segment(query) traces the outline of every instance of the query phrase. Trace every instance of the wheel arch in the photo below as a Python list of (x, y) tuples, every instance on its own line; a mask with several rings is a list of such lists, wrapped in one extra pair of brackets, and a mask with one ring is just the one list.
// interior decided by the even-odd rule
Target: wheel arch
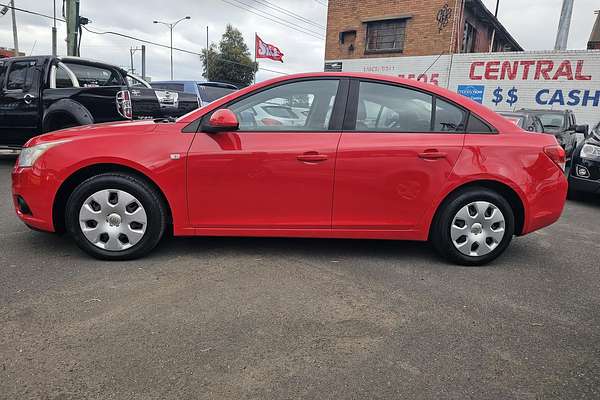
[(505, 183), (496, 180), (488, 179), (482, 179), (469, 182), (459, 186), (448, 192), (441, 202), (437, 206), (429, 224), (428, 236), (431, 236), (431, 230), (439, 213), (445, 204), (455, 195), (474, 188), (485, 188), (496, 192), (504, 197), (508, 202), (513, 210), (515, 218), (515, 233), (517, 236), (522, 234), (525, 223), (525, 208), (524, 203), (521, 197), (512, 187)]
[(77, 186), (86, 180), (94, 176), (105, 173), (116, 172), (130, 174), (138, 178), (143, 180), (157, 191), (166, 208), (168, 229), (172, 229), (173, 218), (172, 213), (171, 206), (163, 191), (158, 184), (151, 179), (148, 175), (132, 167), (114, 163), (99, 163), (88, 165), (79, 169), (66, 178), (60, 186), (54, 198), (52, 210), (52, 218), (55, 231), (62, 234), (66, 231), (65, 222), (65, 210), (68, 199), (70, 195)]
[(94, 123), (94, 118), (88, 109), (80, 103), (71, 99), (61, 99), (52, 104), (44, 113), (42, 124), (42, 128), (43, 132), (48, 132), (51, 126), (51, 122), (55, 119), (61, 116), (65, 117), (69, 117), (76, 121), (78, 125), (86, 125)]

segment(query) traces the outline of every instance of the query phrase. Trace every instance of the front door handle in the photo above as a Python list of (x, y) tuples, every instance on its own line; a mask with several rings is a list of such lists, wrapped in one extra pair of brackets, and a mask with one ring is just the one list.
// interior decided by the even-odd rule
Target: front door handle
[(327, 155), (312, 151), (310, 151), (297, 156), (297, 160), (304, 162), (307, 162), (312, 163), (325, 161), (329, 158), (328, 157)]
[(435, 160), (445, 158), (447, 158), (448, 154), (444, 152), (442, 152), (435, 150), (427, 150), (418, 154), (419, 158), (430, 160)]
[(25, 103), (27, 104), (31, 104), (35, 98), (36, 97), (32, 95), (28, 93), (29, 94), (25, 94), (23, 98)]

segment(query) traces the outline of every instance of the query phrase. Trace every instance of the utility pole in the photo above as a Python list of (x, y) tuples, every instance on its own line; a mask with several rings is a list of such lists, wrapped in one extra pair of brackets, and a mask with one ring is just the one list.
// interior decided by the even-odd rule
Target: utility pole
[(567, 49), (568, 38), (569, 34), (574, 2), (574, 0), (563, 0), (560, 20), (556, 39), (555, 48), (553, 48), (557, 51), (563, 51)]
[(130, 68), (131, 74), (135, 75), (134, 60), (134, 56), (135, 52), (140, 51), (142, 52), (142, 79), (145, 74), (145, 46), (140, 47), (130, 47)]
[[(496, 29), (494, 28), (491, 39), (490, 47), (489, 52), (493, 52), (494, 50), (494, 46), (496, 33)], [(494, 15), (497, 20), (499, 8), (499, 4), (500, 0), (497, 0), (495, 11)]]
[(53, 56), (57, 56), (57, 37), (56, 16), (56, 0), (53, 0), (53, 17), (52, 38), (52, 54)]
[(16, 12), (14, 6), (14, 0), (10, 1), (12, 20), (13, 33), (14, 49), (14, 54), (15, 56), (19, 56), (19, 50), (18, 35), (16, 17)]
[(209, 79), (209, 35), (209, 27), (207, 24), (206, 31), (206, 77), (205, 77), (208, 81)]
[(145, 80), (146, 80), (146, 46), (144, 45), (141, 46), (142, 65), (142, 79)]
[(78, 30), (79, 10), (80, 0), (66, 0), (66, 5), (65, 16), (67, 24), (67, 56), (79, 56), (78, 41)]

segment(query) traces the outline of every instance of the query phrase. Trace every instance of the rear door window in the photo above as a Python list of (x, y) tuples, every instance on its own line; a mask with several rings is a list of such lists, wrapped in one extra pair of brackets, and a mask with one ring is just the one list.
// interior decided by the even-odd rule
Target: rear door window
[(35, 61), (14, 61), (10, 66), (8, 74), (6, 89), (9, 90), (27, 90), (31, 87), (33, 80), (34, 73)]
[(466, 116), (466, 112), (460, 108), (446, 101), (437, 98), (435, 103), (436, 105), (434, 132), (465, 132)]
[(408, 88), (386, 84), (362, 81), (359, 85), (359, 92), (355, 130), (363, 131), (416, 132), (431, 132), (433, 96)]

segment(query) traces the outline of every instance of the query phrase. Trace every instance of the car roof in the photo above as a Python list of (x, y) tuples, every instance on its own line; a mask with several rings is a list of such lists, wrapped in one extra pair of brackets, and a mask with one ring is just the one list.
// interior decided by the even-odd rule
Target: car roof
[(43, 60), (51, 58), (54, 58), (62, 62), (69, 62), (87, 64), (102, 67), (107, 67), (118, 70), (127, 74), (127, 71), (120, 67), (116, 65), (99, 60), (90, 59), (86, 58), (70, 56), (63, 56), (41, 55), (37, 55), (33, 56), (24, 56), (5, 58), (1, 61), (12, 61), (36, 59), (37, 60)]
[[(228, 102), (234, 99), (256, 90), (287, 81), (315, 78), (315, 79), (330, 78), (340, 78), (361, 79), (377, 81), (381, 83), (387, 83), (400, 85), (434, 94), (468, 108), (474, 113), (499, 130), (514, 131), (514, 124), (487, 107), (464, 96), (449, 90), (432, 84), (420, 82), (416, 80), (397, 77), (389, 75), (384, 75), (369, 73), (347, 72), (313, 72), (311, 73), (306, 73), (287, 75), (273, 78), (247, 87), (226, 96), (212, 103), (208, 106), (210, 110), (215, 109)], [(180, 122), (187, 123), (195, 121), (197, 112), (193, 112), (179, 119)], [(205, 108), (198, 112), (204, 113)]]
[(531, 116), (530, 115), (526, 113), (522, 112), (504, 111), (498, 111), (497, 113), (501, 115), (508, 116), (527, 117)]
[(521, 112), (534, 113), (548, 113), (561, 114), (565, 114), (570, 112), (570, 110), (559, 110), (539, 109), (531, 109), (523, 108), (519, 110), (517, 110)]
[(194, 80), (162, 80), (158, 81), (154, 81), (151, 83), (170, 84), (168, 83), (175, 84), (195, 84), (210, 85), (226, 87), (238, 89), (235, 85), (227, 83), (221, 82), (201, 80), (200, 81)]

